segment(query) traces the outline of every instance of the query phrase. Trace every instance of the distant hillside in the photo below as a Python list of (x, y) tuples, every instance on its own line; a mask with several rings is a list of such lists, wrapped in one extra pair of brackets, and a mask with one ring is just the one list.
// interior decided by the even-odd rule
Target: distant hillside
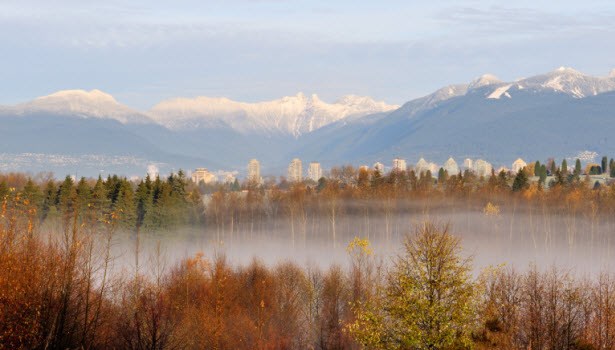
[(162, 102), (147, 112), (141, 112), (121, 104), (105, 92), (73, 90), (64, 91), (13, 106), (0, 107), (0, 170), (51, 170), (60, 174), (74, 173), (76, 168), (86, 175), (95, 175), (105, 168), (129, 175), (145, 173), (148, 164), (154, 164), (164, 172), (201, 166), (215, 170), (219, 169), (244, 171), (248, 159), (260, 159), (264, 174), (283, 174), (290, 158), (298, 157), (307, 161), (319, 161), (326, 166), (350, 163), (357, 165), (381, 161), (388, 164), (393, 157), (405, 157), (411, 165), (421, 157), (440, 163), (450, 156), (457, 158), (484, 158), (495, 164), (508, 164), (518, 157), (543, 160), (549, 157), (571, 157), (583, 151), (615, 155), (615, 144), (608, 141), (615, 132), (615, 76), (594, 77), (563, 67), (552, 72), (512, 82), (504, 82), (491, 75), (484, 75), (469, 83), (446, 86), (427, 96), (412, 100), (398, 108), (369, 98), (349, 95), (334, 103), (323, 102), (316, 96), (307, 97), (302, 94), (262, 103), (241, 103), (222, 98), (180, 98)]

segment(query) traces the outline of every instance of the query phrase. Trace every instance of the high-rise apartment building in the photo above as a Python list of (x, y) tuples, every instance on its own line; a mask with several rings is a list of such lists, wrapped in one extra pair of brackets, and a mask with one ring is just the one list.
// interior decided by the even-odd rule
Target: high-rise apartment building
[(288, 176), (287, 178), (289, 182), (301, 182), (302, 180), (302, 163), (300, 159), (296, 158), (291, 161), (291, 162), (288, 167)]
[(247, 171), (247, 178), (248, 182), (257, 183), (261, 184), (260, 166), (260, 162), (256, 159), (251, 159), (248, 164)]
[(400, 172), (405, 171), (406, 171), (407, 167), (405, 159), (398, 158), (394, 158), (396, 159), (393, 159), (393, 167), (392, 171)]
[(316, 182), (322, 177), (322, 169), (320, 163), (316, 162), (312, 162), (309, 164), (308, 173), (308, 178)]
[(459, 172), (459, 168), (455, 160), (451, 157), (444, 163), (443, 168), (446, 172), (447, 170), (448, 175), (452, 176), (453, 175), (457, 175)]
[(200, 182), (204, 182), (205, 184), (209, 184), (213, 183), (217, 181), (217, 176), (210, 172), (205, 168), (197, 168), (192, 174), (191, 178), (194, 183), (199, 184)]

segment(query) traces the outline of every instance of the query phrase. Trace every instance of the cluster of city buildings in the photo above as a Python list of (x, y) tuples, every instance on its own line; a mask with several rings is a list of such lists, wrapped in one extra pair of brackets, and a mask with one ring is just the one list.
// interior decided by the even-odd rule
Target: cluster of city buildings
[[(479, 176), (486, 176), (490, 175), (493, 167), (490, 163), (481, 159), (473, 160), (469, 158), (465, 159), (462, 167), (461, 168), (451, 156), (442, 166), (432, 162), (427, 162), (424, 158), (420, 158), (416, 164), (409, 167), (405, 159), (399, 158), (393, 159), (391, 171), (402, 171), (413, 170), (418, 174), (429, 172), (433, 175), (437, 174), (441, 168), (450, 175), (458, 174), (461, 171), (470, 170)], [(385, 171), (385, 165), (377, 161), (373, 166), (374, 170), (384, 174)]]
[[(292, 182), (299, 182), (304, 181), (302, 161), (296, 157), (289, 163), (287, 171), (287, 181)], [(260, 165), (259, 160), (253, 159), (249, 161), (247, 169), (247, 181), (257, 183), (262, 183), (262, 179), (260, 171)], [(308, 168), (307, 179), (317, 182), (323, 175), (322, 169), (320, 163), (316, 162), (311, 162)]]
[[(457, 162), (451, 157), (445, 162), (441, 166), (435, 163), (426, 161), (424, 158), (420, 158), (416, 164), (409, 166), (405, 159), (401, 158), (393, 158), (391, 172), (414, 170), (417, 175), (429, 171), (435, 177), (442, 168), (450, 175), (454, 175), (467, 170), (474, 172), (478, 176), (488, 177), (492, 172), (493, 166), (487, 161), (480, 159), (473, 160), (469, 158), (465, 159), (462, 166), (459, 166)], [(302, 161), (298, 158), (294, 158), (289, 164), (287, 170), (287, 181), (292, 182), (300, 182), (306, 180), (317, 182), (323, 177), (323, 171), (320, 162), (310, 162), (307, 171), (307, 176), (304, 177)], [(256, 159), (252, 159), (248, 162), (246, 181), (259, 184), (263, 183), (263, 179), (261, 175), (261, 167), (260, 162)], [(196, 183), (204, 182), (206, 184), (211, 184), (219, 181), (219, 177), (205, 168), (197, 168), (192, 174), (192, 181)], [(516, 173), (523, 168), (527, 166), (526, 162), (519, 158), (512, 163), (511, 169), (503, 167), (499, 168), (496, 172), (503, 171)], [(377, 161), (370, 169), (384, 174), (386, 170), (385, 165)], [(225, 173), (224, 180), (225, 183), (233, 183), (236, 177), (231, 173)], [(364, 165), (359, 168), (369, 170), (368, 166)]]
[(220, 182), (221, 178), (223, 183), (231, 183), (235, 182), (236, 178), (234, 174), (229, 172), (223, 172), (220, 176), (216, 174), (211, 172), (206, 168), (197, 168), (192, 172), (191, 177), (191, 181), (198, 184), (202, 182), (206, 184), (212, 184)]

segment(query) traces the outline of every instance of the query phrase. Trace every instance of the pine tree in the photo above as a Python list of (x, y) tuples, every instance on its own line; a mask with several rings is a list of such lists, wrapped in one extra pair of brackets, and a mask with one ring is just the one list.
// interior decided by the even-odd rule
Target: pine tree
[[(28, 179), (23, 189), (23, 194), (24, 198), (28, 200), (31, 205), (35, 208), (38, 208), (41, 204), (43, 197), (39, 187), (30, 177)], [(2, 197), (0, 193), (0, 202)]]
[(565, 176), (568, 174), (568, 170), (567, 161), (565, 158), (562, 160), (561, 169), (560, 167), (562, 175)]
[(540, 176), (541, 174), (541, 165), (539, 161), (537, 161), (535, 162), (534, 171), (534, 176)]
[(543, 185), (545, 185), (546, 180), (547, 176), (547, 172), (546, 165), (542, 164), (540, 168), (539, 182)]
[(231, 187), (231, 191), (232, 191), (236, 192), (241, 190), (241, 187), (239, 182), (237, 178), (236, 177)]
[(611, 157), (609, 164), (610, 177), (615, 178), (615, 159), (614, 161)]
[(582, 173), (581, 163), (580, 159), (577, 158), (575, 162), (575, 167), (573, 175), (574, 175), (575, 181), (579, 181), (581, 173)]
[(52, 218), (56, 217), (58, 212), (57, 207), (57, 197), (58, 193), (56, 185), (53, 180), (49, 180), (46, 185), (43, 195), (43, 201), (41, 211), (41, 221), (47, 218)]
[(517, 174), (513, 182), (512, 190), (515, 192), (520, 191), (528, 187), (529, 185), (527, 176), (524, 169), (521, 169)]
[(607, 172), (608, 160), (607, 156), (603, 156), (602, 158), (601, 165), (601, 169), (603, 174)]
[(439, 184), (443, 184), (447, 179), (448, 177), (445, 169), (441, 167), (439, 170), (438, 175), (438, 182)]
[(498, 187), (501, 189), (509, 189), (508, 180), (508, 174), (503, 170), (501, 170), (498, 174), (497, 181)]
[(135, 205), (134, 194), (132, 186), (128, 180), (124, 178), (119, 183), (119, 188), (117, 198), (113, 206), (114, 210), (118, 216), (120, 225), (125, 228), (131, 229), (136, 227), (136, 209)]
[(152, 210), (153, 206), (153, 192), (151, 188), (151, 181), (148, 175), (145, 181), (141, 181), (138, 186), (135, 196), (136, 196), (136, 226), (140, 228), (143, 226), (147, 213)]
[(76, 190), (74, 186), (74, 181), (70, 176), (66, 176), (65, 180), (62, 183), (58, 191), (58, 197), (57, 201), (59, 210), (62, 215), (64, 223), (67, 230), (69, 222), (73, 215), (75, 215), (78, 208), (76, 208)]
[(97, 219), (101, 220), (104, 216), (110, 212), (110, 205), (111, 201), (108, 195), (108, 191), (101, 177), (100, 174), (91, 192), (91, 197), (92, 209), (94, 212)]
[(555, 161), (556, 160), (552, 160), (550, 163), (550, 174), (553, 175), (554, 175), (557, 169), (557, 167)]
[(109, 175), (107, 179), (104, 183), (107, 190), (107, 196), (110, 201), (111, 205), (115, 205), (116, 202), (119, 195), (119, 192), (121, 183), (120, 178), (116, 175), (111, 176)]
[(555, 171), (555, 177), (554, 184), (557, 186), (565, 186), (566, 184), (566, 179), (563, 172), (559, 169)]
[(92, 204), (90, 203), (91, 197), (91, 190), (85, 178), (86, 177), (82, 177), (78, 183), (76, 189), (76, 204), (78, 208), (80, 214), (84, 214), (87, 209), (88, 211), (88, 206)]

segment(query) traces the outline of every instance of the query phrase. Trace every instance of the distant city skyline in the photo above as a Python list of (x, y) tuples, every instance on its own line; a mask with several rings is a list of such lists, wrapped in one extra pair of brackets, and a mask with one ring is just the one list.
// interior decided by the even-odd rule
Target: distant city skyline
[(615, 3), (604, 0), (582, 2), (567, 0), (552, 2), (517, 1), (513, 4), (474, 0), (426, 2), (421, 3), (393, 0), (372, 3), (278, 0), (216, 2), (189, 0), (171, 3), (158, 0), (87, 2), (71, 0), (7, 0), (0, 3), (0, 38), (3, 44), (0, 72), (3, 82), (0, 105), (10, 105), (65, 89), (99, 89), (110, 93), (123, 103), (145, 110), (160, 100), (180, 96), (222, 96), (245, 102), (269, 100), (302, 92), (317, 95), (331, 103), (345, 94), (367, 95), (396, 105), (427, 94), (444, 85), (467, 82), (485, 73), (491, 73), (506, 81), (550, 71), (560, 66), (569, 66), (591, 75), (606, 76), (615, 64)]

